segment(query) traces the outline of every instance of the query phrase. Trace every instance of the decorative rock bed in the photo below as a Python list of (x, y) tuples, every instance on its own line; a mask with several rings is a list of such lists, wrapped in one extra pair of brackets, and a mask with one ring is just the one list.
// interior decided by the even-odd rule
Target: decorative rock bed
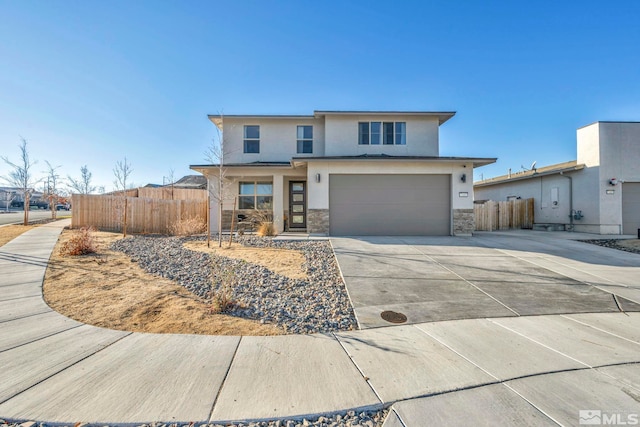
[(620, 245), (620, 240), (616, 239), (593, 239), (591, 240), (579, 240), (582, 242), (593, 244), (600, 246), (616, 249), (632, 253), (640, 254), (640, 249), (633, 248)]
[[(303, 419), (292, 419), (268, 421), (237, 423), (238, 424), (194, 423), (185, 424), (173, 423), (161, 423), (141, 424), (136, 427), (303, 427), (307, 426), (320, 427), (382, 427), (389, 410), (382, 410), (380, 411), (365, 411), (363, 412), (349, 411), (345, 413), (328, 416), (321, 416), (317, 418)], [(0, 427), (54, 427), (50, 424), (44, 423), (38, 423), (31, 421), (6, 421), (0, 419)], [(71, 427), (71, 425), (67, 426), (62, 426), (56, 422), (55, 427)], [(83, 427), (86, 423), (77, 423), (76, 426)], [(97, 424), (101, 427), (111, 427), (107, 425)]]
[(306, 259), (303, 268), (307, 271), (308, 280), (296, 280), (277, 274), (262, 266), (244, 261), (190, 250), (184, 247), (184, 242), (191, 240), (204, 240), (204, 237), (160, 237), (134, 236), (114, 242), (112, 249), (123, 252), (147, 272), (173, 280), (200, 297), (209, 298), (213, 292), (220, 291), (223, 271), (233, 271), (238, 283), (232, 290), (232, 298), (237, 303), (226, 314), (279, 325), (288, 333), (308, 333), (341, 331), (354, 329), (357, 323), (331, 247), (328, 241), (282, 241), (264, 237), (242, 236), (236, 241), (246, 246), (278, 248), (300, 250)]

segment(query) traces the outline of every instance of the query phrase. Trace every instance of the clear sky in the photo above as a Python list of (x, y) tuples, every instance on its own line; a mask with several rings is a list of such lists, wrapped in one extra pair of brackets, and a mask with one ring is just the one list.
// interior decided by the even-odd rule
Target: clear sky
[[(39, 160), (36, 171), (45, 171), (44, 159), (61, 166), (61, 174), (77, 177), (85, 163), (94, 174), (94, 183), (113, 189), (113, 165), (126, 156), (133, 166), (132, 180), (137, 184), (161, 183), (173, 168), (177, 177), (192, 173), (187, 165), (204, 163), (204, 151), (216, 133), (206, 114), (310, 114), (315, 110), (396, 110), (457, 111), (457, 115), (441, 127), (440, 147), (442, 156), (499, 157), (497, 164), (475, 170), (475, 179), (500, 175), (537, 161), (539, 166), (576, 159), (575, 129), (596, 121), (640, 121), (640, 1), (396, 1), (116, 1), (62, 1), (0, 0), (0, 154), (17, 161), (20, 135), (27, 139), (32, 157)], [(0, 176), (8, 173), (8, 166), (0, 164)]]

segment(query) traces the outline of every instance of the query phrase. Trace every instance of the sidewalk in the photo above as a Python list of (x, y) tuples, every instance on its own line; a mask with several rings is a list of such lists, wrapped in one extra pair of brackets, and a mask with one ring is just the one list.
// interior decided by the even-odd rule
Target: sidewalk
[(304, 336), (242, 337), (143, 334), (108, 330), (81, 324), (52, 311), (42, 299), (41, 288), (47, 261), (65, 221), (36, 227), (0, 248), (0, 367), (0, 418), (65, 423), (84, 422), (106, 424), (162, 422), (217, 422), (301, 417), (394, 405), (385, 426), (422, 426), (427, 418), (430, 423), (453, 425), (578, 425), (580, 410), (622, 411), (640, 414), (640, 314), (606, 313), (463, 320)]

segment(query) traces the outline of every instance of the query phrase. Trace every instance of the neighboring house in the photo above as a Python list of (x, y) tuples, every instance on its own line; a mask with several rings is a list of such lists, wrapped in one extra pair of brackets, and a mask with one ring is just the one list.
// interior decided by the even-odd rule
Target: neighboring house
[(541, 225), (558, 225), (554, 228), (601, 234), (636, 234), (640, 228), (640, 122), (597, 122), (577, 130), (577, 160), (520, 173), (510, 174), (474, 183), (475, 200), (507, 200), (511, 198), (535, 198), (535, 223)]
[(20, 189), (15, 187), (0, 187), (0, 209), (6, 209), (11, 206), (12, 202), (16, 200), (19, 196), (21, 201), (22, 200), (19, 194)]
[(165, 187), (171, 187), (185, 189), (207, 189), (207, 177), (200, 175), (186, 175), (178, 180), (174, 183), (165, 185)]
[[(237, 204), (236, 213), (245, 215), (257, 209), (272, 210), (277, 231), (306, 231), (312, 234), (337, 235), (471, 235), (474, 228), (473, 203), (473, 168), (495, 162), (496, 158), (439, 157), (439, 126), (454, 116), (454, 112), (315, 111), (313, 115), (303, 116), (279, 115), (212, 115), (208, 117), (223, 133), (225, 155), (223, 164), (233, 192), (229, 200), (223, 203), (223, 229), (230, 228), (234, 197)], [(214, 189), (218, 178), (218, 165), (191, 165), (192, 169), (206, 176)], [(218, 207), (214, 199), (210, 210), (212, 225), (217, 223)]]

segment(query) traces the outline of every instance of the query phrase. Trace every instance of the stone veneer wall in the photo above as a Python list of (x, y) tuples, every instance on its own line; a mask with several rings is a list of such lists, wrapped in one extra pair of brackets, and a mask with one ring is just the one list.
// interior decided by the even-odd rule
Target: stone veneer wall
[(453, 232), (454, 236), (459, 235), (471, 235), (475, 229), (475, 217), (473, 209), (454, 209), (453, 214)]
[(329, 209), (308, 209), (307, 214), (307, 229), (308, 233), (319, 234), (329, 234)]

